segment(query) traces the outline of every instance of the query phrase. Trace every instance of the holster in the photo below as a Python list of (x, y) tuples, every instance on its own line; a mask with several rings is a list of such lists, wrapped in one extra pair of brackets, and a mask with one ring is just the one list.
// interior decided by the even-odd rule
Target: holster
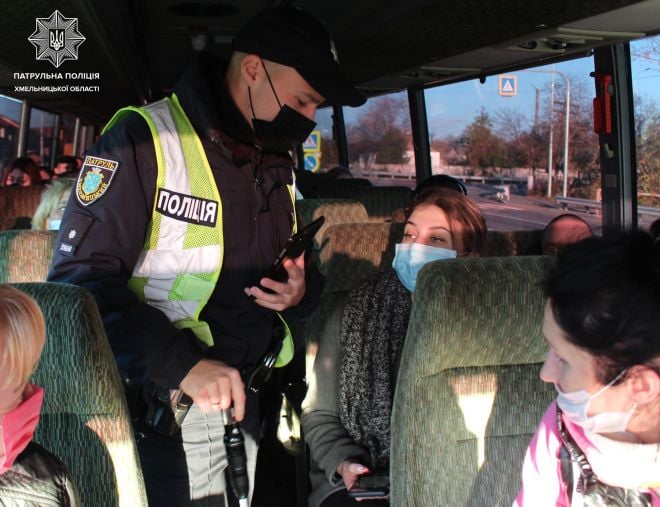
[(151, 383), (147, 385), (124, 384), (130, 413), (134, 424), (140, 426), (145, 425), (156, 433), (166, 436), (174, 436), (179, 432), (184, 419), (192, 404), (192, 399), (181, 390), (164, 388)]

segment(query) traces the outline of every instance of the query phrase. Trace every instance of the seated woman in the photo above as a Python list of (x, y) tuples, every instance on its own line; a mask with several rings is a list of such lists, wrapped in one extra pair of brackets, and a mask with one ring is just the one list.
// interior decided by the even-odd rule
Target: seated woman
[(5, 170), (3, 178), (3, 186), (26, 186), (37, 185), (42, 183), (38, 167), (30, 157), (19, 157), (13, 161), (9, 167)]
[(59, 230), (62, 216), (75, 182), (75, 180), (69, 179), (60, 179), (56, 180), (52, 180), (42, 194), (41, 200), (32, 219), (31, 226), (31, 230)]
[(35, 369), (45, 341), (45, 323), (38, 305), (27, 295), (8, 285), (0, 285), (0, 505), (76, 506), (80, 503), (66, 467), (54, 456), (37, 444), (31, 441), (38, 422), (44, 394), (43, 388), (28, 383), (29, 377)]
[(561, 250), (556, 264), (545, 281), (546, 304), (543, 333), (551, 349), (539, 374), (542, 380), (555, 385), (559, 395), (546, 412), (528, 449), (523, 468), (522, 486), (515, 503), (520, 506), (660, 506), (660, 311), (660, 248), (647, 233), (638, 232), (615, 239), (587, 239)]
[[(463, 194), (447, 188), (433, 188), (420, 194), (410, 205), (402, 243), (397, 245), (392, 269), (379, 273), (349, 294), (341, 319), (328, 319), (328, 324), (341, 329), (326, 329), (320, 344), (303, 409), (302, 424), (310, 448), (313, 468), (311, 476), (313, 491), (310, 497), (310, 507), (358, 505), (347, 493), (361, 476), (369, 472), (388, 474), (389, 466), (391, 409), (400, 355), (407, 330), (417, 275), (422, 266), (431, 261), (479, 254), (485, 246), (487, 227), (476, 205)], [(385, 505), (388, 500), (374, 500)]]

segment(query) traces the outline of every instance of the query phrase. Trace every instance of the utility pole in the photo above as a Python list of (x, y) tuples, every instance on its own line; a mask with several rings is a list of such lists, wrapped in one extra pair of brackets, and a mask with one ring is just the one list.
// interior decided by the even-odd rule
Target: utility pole
[[(561, 76), (566, 82), (565, 103), (565, 121), (564, 144), (564, 161), (562, 193), (565, 198), (567, 195), (568, 166), (569, 164), (569, 135), (570, 129), (569, 125), (570, 111), (570, 78), (563, 72), (555, 70), (554, 65), (552, 70), (540, 70), (532, 69), (520, 71), (521, 72), (544, 73), (552, 73), (551, 95), (550, 128), (548, 158), (548, 183), (547, 196), (551, 197), (552, 160), (553, 142), (553, 122), (555, 81), (554, 77), (556, 73)], [(538, 110), (538, 89), (537, 92), (537, 99), (535, 113), (535, 123), (536, 125)]]
[(553, 162), (552, 158), (553, 154), (553, 123), (554, 103), (555, 81), (555, 77), (554, 64), (553, 66), (551, 88), (551, 97), (550, 120), (549, 145), (548, 152), (548, 173), (547, 196), (550, 199), (552, 195), (552, 176)]
[(566, 91), (565, 98), (566, 102), (565, 119), (565, 128), (564, 151), (564, 160), (562, 193), (563, 197), (567, 196), (568, 167), (569, 157), (568, 146), (569, 148), (569, 126), (570, 104), (570, 82), (568, 78), (565, 74), (562, 74), (566, 81)]
[(539, 109), (540, 95), (540, 91), (538, 88), (534, 87), (535, 91), (535, 100), (534, 121), (534, 130), (536, 133), (538, 126)]

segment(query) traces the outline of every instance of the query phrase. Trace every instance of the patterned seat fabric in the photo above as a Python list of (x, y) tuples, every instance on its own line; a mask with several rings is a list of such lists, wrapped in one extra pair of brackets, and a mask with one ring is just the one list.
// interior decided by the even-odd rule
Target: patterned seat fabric
[(351, 193), (350, 197), (364, 204), (371, 221), (380, 222), (390, 221), (394, 211), (400, 208), (404, 208), (408, 205), (412, 195), (412, 189), (405, 187), (401, 187), (393, 186), (391, 187), (365, 187), (357, 188)]
[(329, 292), (352, 289), (371, 276), (378, 270), (385, 269), (391, 266), (395, 250), (395, 244), (401, 241), (404, 224), (376, 223), (356, 223), (335, 225), (328, 228), (325, 234), (319, 259), (321, 272), (326, 276), (325, 292)]
[(392, 479), (391, 502), (398, 506), (484, 506), (511, 505), (518, 489), (525, 450), (545, 410), (556, 394), (553, 388), (539, 380), (539, 370), (547, 350), (541, 334), (544, 300), (539, 284), (549, 259), (542, 257), (492, 257), (461, 259), (431, 263), (420, 272), (396, 389), (392, 423), (391, 475)]
[(32, 282), (40, 282), (46, 280), (49, 267), (52, 257), (57, 231), (13, 230), (0, 232), (0, 282), (5, 283)]
[(146, 506), (147, 502), (142, 475), (123, 389), (113, 355), (110, 349), (96, 304), (91, 294), (84, 289), (73, 285), (50, 283), (15, 284), (20, 289), (32, 296), (39, 304), (46, 320), (47, 340), (39, 365), (33, 377), (33, 382), (45, 388), (45, 398), (35, 440), (61, 459), (70, 469), (84, 505), (95, 506)]
[(32, 217), (41, 199), (41, 195), (47, 186), (44, 185), (35, 185), (26, 187), (0, 187), (0, 217)]
[(325, 217), (324, 225), (319, 230), (315, 236), (314, 240), (316, 249), (320, 249), (326, 229), (330, 226), (343, 223), (357, 223), (369, 221), (367, 212), (363, 205), (357, 201), (348, 199), (304, 199), (296, 202), (296, 207), (301, 220), (303, 224), (308, 224), (321, 216)]

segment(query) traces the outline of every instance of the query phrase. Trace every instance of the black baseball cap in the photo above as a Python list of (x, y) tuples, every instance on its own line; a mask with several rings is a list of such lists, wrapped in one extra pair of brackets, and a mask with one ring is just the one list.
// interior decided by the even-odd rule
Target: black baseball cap
[(234, 44), (234, 50), (258, 55), (267, 60), (294, 68), (330, 104), (337, 105), (360, 106), (367, 100), (341, 75), (333, 43), (327, 30), (319, 20), (299, 9), (292, 7), (277, 7), (262, 11), (249, 21), (239, 32)]

